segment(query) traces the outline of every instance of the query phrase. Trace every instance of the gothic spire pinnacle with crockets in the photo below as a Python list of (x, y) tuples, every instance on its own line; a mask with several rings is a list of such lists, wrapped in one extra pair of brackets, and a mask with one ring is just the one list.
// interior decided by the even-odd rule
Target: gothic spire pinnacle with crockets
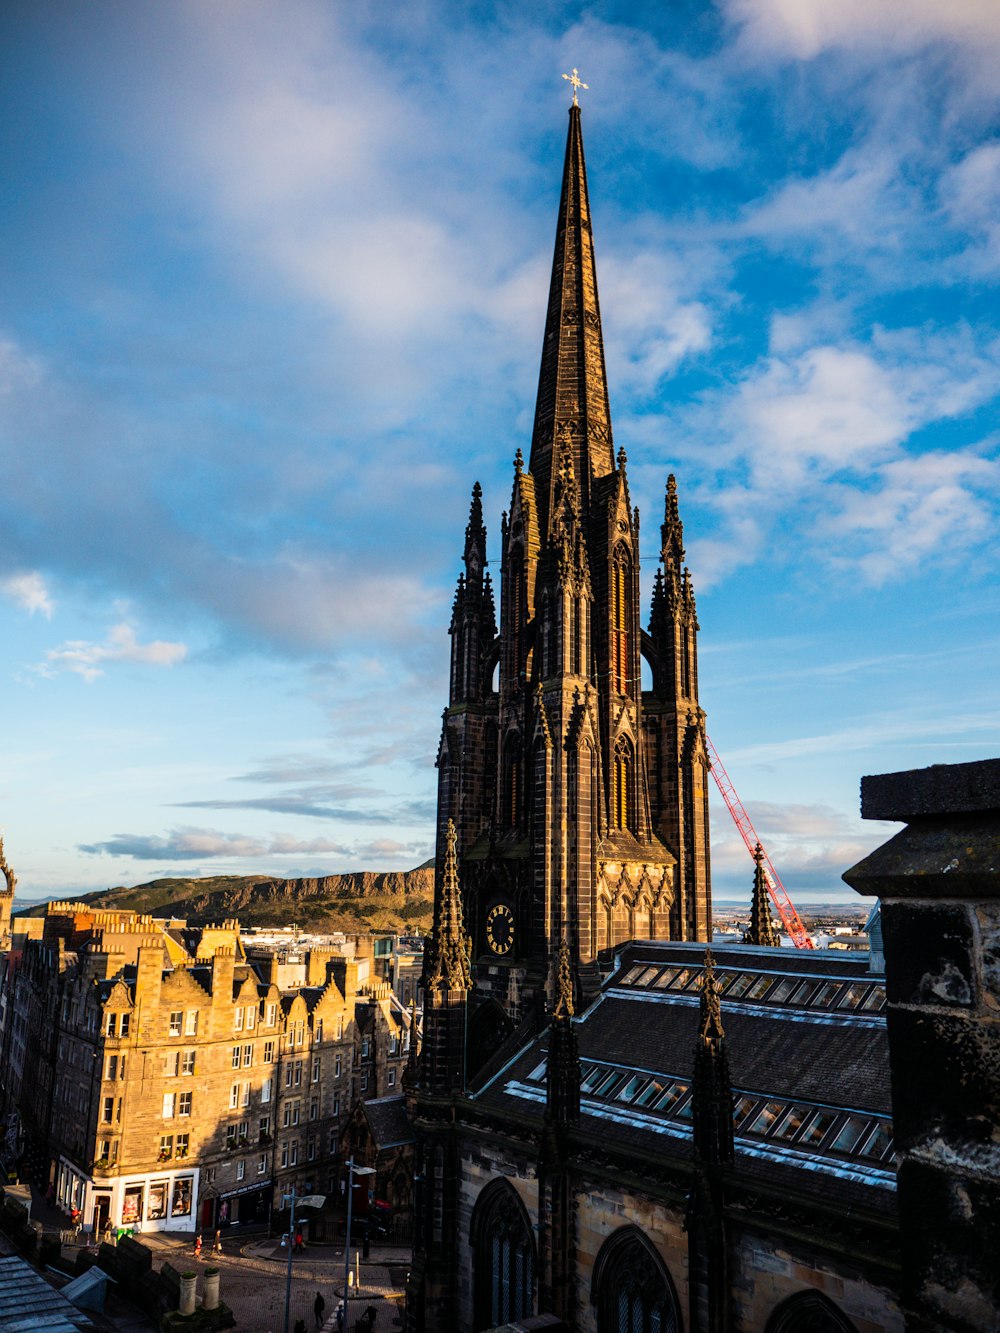
[(734, 1149), (733, 1139), (732, 1096), (721, 1011), (720, 987), (715, 975), (715, 964), (711, 949), (706, 949), (701, 984), (699, 1029), (694, 1053), (693, 1114), (693, 1132), (695, 1155), (704, 1162), (717, 1163), (732, 1161)]
[(552, 493), (557, 481), (560, 442), (566, 441), (571, 449), (584, 512), (589, 512), (591, 480), (614, 472), (614, 458), (594, 254), (579, 105), (572, 105), (569, 114), (569, 126), (529, 467), (535, 481), (544, 532), (550, 520)]
[(662, 561), (668, 575), (673, 574), (679, 582), (685, 553), (683, 542), (683, 525), (680, 519), (675, 475), (670, 474), (667, 480), (664, 521), (661, 527), (661, 551)]
[(774, 924), (770, 908), (770, 898), (764, 865), (764, 852), (759, 841), (755, 847), (754, 854), (755, 866), (751, 916), (749, 926), (743, 937), (744, 943), (777, 948), (780, 944), (780, 938)]
[(469, 521), (466, 528), (466, 542), (464, 556), (467, 578), (481, 576), (486, 564), (486, 543), (487, 533), (483, 522), (482, 489), (478, 480), (473, 487)]
[(572, 1023), (574, 1008), (574, 984), (570, 950), (567, 940), (563, 939), (559, 948), (556, 962), (555, 999), (548, 1049), (546, 1115), (550, 1123), (565, 1125), (576, 1121), (579, 1116), (581, 1070), (576, 1036)]
[(456, 834), (454, 822), (449, 818), (446, 834), (446, 845), (439, 907), (430, 939), (431, 964), (428, 974), (428, 988), (434, 990), (471, 990), (472, 984), (467, 942), (463, 926), (463, 916), (457, 869)]

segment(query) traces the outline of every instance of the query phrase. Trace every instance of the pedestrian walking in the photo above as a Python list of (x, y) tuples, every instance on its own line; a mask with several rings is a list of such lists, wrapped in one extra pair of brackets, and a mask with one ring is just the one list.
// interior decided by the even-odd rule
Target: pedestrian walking
[(343, 1333), (345, 1316), (344, 1303), (342, 1299), (338, 1304), (335, 1311), (336, 1325), (338, 1333)]
[(202, 1234), (199, 1232), (196, 1237), (194, 1245), (194, 1258), (200, 1259), (202, 1250)]
[(301, 1229), (297, 1229), (295, 1236), (293, 1253), (304, 1253), (304, 1239)]
[(314, 1309), (316, 1329), (321, 1330), (325, 1308), (325, 1301), (321, 1292), (317, 1292), (316, 1298), (314, 1304)]
[(221, 1231), (218, 1228), (215, 1232), (214, 1249), (215, 1253), (222, 1253)]
[(296, 1320), (293, 1329), (293, 1333), (307, 1333), (306, 1324), (305, 1320), (302, 1317)]

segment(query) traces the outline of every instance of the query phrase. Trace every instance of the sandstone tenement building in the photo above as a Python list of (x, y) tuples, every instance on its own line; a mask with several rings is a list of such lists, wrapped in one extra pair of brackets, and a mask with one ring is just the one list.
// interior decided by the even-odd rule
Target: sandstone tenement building
[[(237, 921), (203, 927), (69, 904), (49, 904), (42, 938), (22, 940), (12, 960), (3, 1037), (5, 1109), (19, 1117), (22, 1153), (42, 1161), (56, 1201), (88, 1229), (195, 1230), (264, 1222), (293, 1188), (308, 1193), (339, 1194), (339, 1138), (355, 1100), (385, 1096), (399, 1088), (408, 1053), (411, 1017), (371, 969), (369, 958), (349, 958), (331, 949), (312, 948), (295, 962), (274, 951), (247, 958)], [(405, 1192), (394, 1178), (394, 1190), (405, 1208)]]

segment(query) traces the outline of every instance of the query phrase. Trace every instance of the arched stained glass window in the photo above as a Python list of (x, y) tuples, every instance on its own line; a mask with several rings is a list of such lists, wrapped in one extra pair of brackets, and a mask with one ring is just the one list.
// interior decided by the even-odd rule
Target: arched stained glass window
[(680, 1333), (681, 1325), (675, 1290), (663, 1261), (646, 1237), (636, 1227), (625, 1227), (614, 1233), (604, 1244), (595, 1263), (592, 1296), (597, 1308), (597, 1325), (599, 1333)]
[(493, 1180), (480, 1194), (473, 1215), (471, 1233), (475, 1264), (474, 1280), (475, 1328), (480, 1329), (493, 1328), (515, 1320), (528, 1317), (533, 1313), (534, 1245), (528, 1218), (521, 1200), (507, 1180)]

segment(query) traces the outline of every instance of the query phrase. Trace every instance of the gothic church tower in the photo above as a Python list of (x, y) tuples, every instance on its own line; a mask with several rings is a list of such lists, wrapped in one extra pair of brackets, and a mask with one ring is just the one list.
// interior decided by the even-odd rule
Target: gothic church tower
[[(479, 1001), (485, 1000), (471, 1020), (469, 1070), (473, 1071), (509, 1024), (544, 996), (558, 942), (567, 939), (583, 1000), (597, 993), (597, 954), (629, 938), (710, 939), (707, 783), (708, 764), (697, 684), (697, 621), (690, 577), (684, 565), (675, 481), (670, 477), (649, 632), (640, 628), (639, 515), (630, 502), (625, 453), (613, 445), (580, 110), (571, 109), (533, 433), (527, 467), (517, 451), (510, 508), (501, 525), (500, 633), (489, 575), (480, 487), (475, 486), (452, 619), (450, 693), (439, 751), (438, 898), (443, 890), (447, 824), (457, 829), (459, 876)], [(652, 691), (641, 691), (641, 656), (651, 667)]]

